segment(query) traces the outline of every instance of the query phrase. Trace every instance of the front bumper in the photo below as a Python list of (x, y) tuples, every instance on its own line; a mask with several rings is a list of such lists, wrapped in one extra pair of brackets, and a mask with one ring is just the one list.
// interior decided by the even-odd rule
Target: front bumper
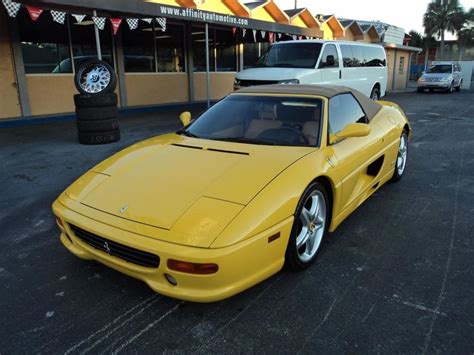
[[(293, 221), (292, 216), (263, 232), (234, 245), (223, 248), (216, 249), (192, 247), (161, 241), (151, 237), (120, 228), (120, 218), (112, 225), (91, 217), (75, 211), (58, 200), (53, 204), (53, 212), (62, 222), (60, 239), (63, 245), (71, 252), (82, 259), (95, 260), (123, 273), (146, 282), (152, 289), (161, 294), (175, 298), (197, 302), (213, 302), (232, 296), (258, 283), (279, 271), (283, 266), (285, 252)], [(159, 268), (151, 268), (140, 266), (110, 255), (103, 251), (96, 249), (76, 236), (69, 226), (71, 224), (89, 231), (99, 236), (124, 245), (158, 255), (160, 259)], [(167, 267), (167, 259), (173, 259), (196, 263), (216, 263), (220, 268), (216, 273), (208, 275), (189, 274), (172, 270)], [(165, 274), (171, 275), (177, 282), (176, 286), (171, 285), (165, 278)], [(268, 238), (280, 232), (280, 237), (270, 243)]]
[(417, 82), (417, 88), (420, 89), (446, 89), (450, 88), (451, 83), (449, 82)]

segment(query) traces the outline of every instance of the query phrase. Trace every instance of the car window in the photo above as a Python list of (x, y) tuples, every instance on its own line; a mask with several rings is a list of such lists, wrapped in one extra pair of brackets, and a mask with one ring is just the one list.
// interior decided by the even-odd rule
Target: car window
[(362, 48), (361, 46), (353, 45), (351, 45), (352, 49), (353, 57), (353, 66), (356, 67), (361, 67), (365, 65), (365, 60)]
[(319, 66), (319, 68), (335, 68), (339, 67), (338, 56), (336, 46), (332, 44), (329, 44), (324, 48)]
[(340, 45), (341, 52), (342, 58), (342, 62), (344, 67), (352, 67), (353, 57), (352, 50), (350, 45)]
[(357, 101), (352, 94), (340, 94), (330, 99), (329, 104), (329, 133), (336, 134), (344, 128), (347, 124), (352, 123), (367, 123), (367, 119), (365, 114)]
[[(364, 59), (365, 57), (365, 65), (363, 66), (372, 67), (382, 67), (386, 66), (385, 54), (383, 48), (379, 46), (363, 46), (362, 48)], [(357, 47), (361, 48), (360, 46)]]
[(452, 65), (448, 64), (440, 64), (429, 67), (426, 71), (426, 73), (441, 74), (447, 74), (452, 73)]
[(187, 129), (180, 133), (200, 138), (254, 144), (260, 144), (294, 146), (317, 146), (319, 141), (323, 103), (321, 99), (314, 98), (254, 95), (243, 95), (233, 94), (218, 102), (189, 125)]

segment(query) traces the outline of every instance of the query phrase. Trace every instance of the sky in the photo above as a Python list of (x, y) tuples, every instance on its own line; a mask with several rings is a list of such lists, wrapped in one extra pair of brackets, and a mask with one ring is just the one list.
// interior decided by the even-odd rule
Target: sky
[[(332, 0), (328, 1), (320, 0), (297, 0), (297, 8), (306, 7), (314, 14), (334, 14), (338, 17), (372, 21), (373, 20), (378, 20), (400, 27), (404, 28), (406, 33), (413, 29), (423, 33), (422, 19), (427, 7), (429, 0), (340, 0)], [(295, 0), (273, 0), (283, 9), (295, 8)], [(474, 7), (474, 0), (458, 0), (465, 10)]]

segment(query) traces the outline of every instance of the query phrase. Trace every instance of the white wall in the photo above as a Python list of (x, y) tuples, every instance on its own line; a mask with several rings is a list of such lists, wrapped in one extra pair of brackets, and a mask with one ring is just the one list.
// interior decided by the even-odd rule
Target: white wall
[(466, 89), (469, 90), (471, 87), (471, 82), (473, 73), (474, 65), (474, 61), (461, 61), (457, 63), (459, 63), (462, 69), (463, 81), (462, 89)]

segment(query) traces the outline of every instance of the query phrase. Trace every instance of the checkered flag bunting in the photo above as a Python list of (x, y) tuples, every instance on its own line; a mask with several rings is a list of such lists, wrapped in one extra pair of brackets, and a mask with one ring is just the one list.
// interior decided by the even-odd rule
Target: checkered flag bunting
[(158, 18), (156, 18), (157, 23), (158, 23), (161, 28), (161, 31), (165, 32), (166, 30), (166, 18), (160, 17)]
[(64, 24), (66, 16), (66, 12), (57, 11), (51, 10), (50, 12), (54, 22), (56, 22), (60, 24)]
[(94, 23), (97, 27), (98, 29), (103, 30), (105, 26), (106, 20), (106, 18), (104, 17), (99, 17), (93, 16), (92, 19)]
[(138, 24), (139, 20), (136, 18), (127, 18), (126, 21), (130, 29), (130, 30), (134, 30), (138, 28)]
[(21, 6), (21, 4), (14, 2), (10, 0), (2, 0), (2, 2), (7, 12), (10, 17), (16, 17), (19, 10)]

